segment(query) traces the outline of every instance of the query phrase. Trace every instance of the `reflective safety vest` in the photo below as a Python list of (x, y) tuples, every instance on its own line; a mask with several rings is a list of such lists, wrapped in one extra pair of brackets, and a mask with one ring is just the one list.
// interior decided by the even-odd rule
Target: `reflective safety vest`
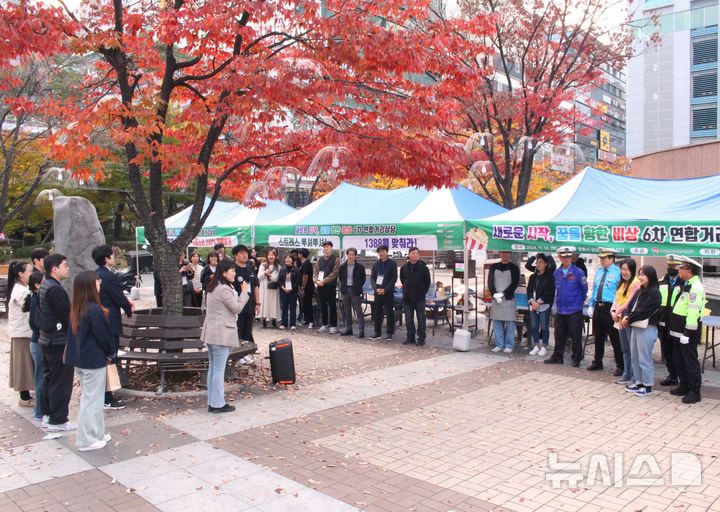
[(665, 326), (669, 320), (670, 315), (680, 293), (682, 287), (684, 283), (679, 277), (675, 277), (675, 284), (670, 284), (671, 278), (667, 275), (661, 282), (659, 289), (661, 296), (661, 305), (659, 313), (659, 326)]
[(672, 310), (669, 327), (670, 335), (678, 338), (683, 335), (689, 337), (697, 334), (705, 303), (705, 292), (699, 277), (694, 275), (689, 281), (684, 284), (681, 290), (680, 295)]

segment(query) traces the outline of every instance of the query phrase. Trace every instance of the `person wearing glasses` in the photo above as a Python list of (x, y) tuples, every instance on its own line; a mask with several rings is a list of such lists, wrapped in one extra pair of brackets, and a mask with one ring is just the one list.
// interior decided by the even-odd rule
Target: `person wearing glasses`
[(582, 330), (584, 321), (583, 314), (583, 307), (588, 288), (586, 277), (584, 273), (572, 263), (572, 256), (575, 251), (575, 247), (560, 247), (557, 252), (562, 264), (554, 273), (556, 296), (555, 346), (552, 356), (545, 360), (545, 364), (563, 364), (566, 340), (569, 334), (572, 342), (572, 367), (579, 367), (583, 357), (582, 336)]

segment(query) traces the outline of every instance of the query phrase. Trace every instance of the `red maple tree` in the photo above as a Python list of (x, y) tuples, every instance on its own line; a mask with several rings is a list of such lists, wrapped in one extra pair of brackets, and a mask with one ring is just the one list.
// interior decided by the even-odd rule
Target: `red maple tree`
[(481, 164), (467, 167), (489, 198), (509, 209), (526, 203), (530, 188), (535, 156), (538, 151), (568, 140), (572, 142), (576, 125), (581, 122), (590, 123), (588, 117), (577, 109), (574, 102), (577, 94), (603, 84), (603, 69), (622, 69), (631, 52), (631, 34), (629, 25), (612, 21), (628, 2), (596, 0), (458, 0), (462, 16), (471, 23), (478, 17), (492, 19), (493, 29), (475, 41), (495, 51), (467, 55), (463, 61), (468, 67), (492, 70), (471, 84), (475, 92), (464, 101), (455, 130), (457, 136), (469, 142), (470, 163)]
[[(67, 54), (84, 56), (87, 63), (73, 99), (41, 106), (62, 116), (66, 123), (55, 135), (52, 155), (80, 176), (93, 174), (97, 180), (111, 172), (127, 172), (134, 204), (153, 249), (168, 311), (177, 311), (183, 301), (175, 260), (198, 232), (219, 195), (241, 198), (249, 184), (273, 166), (292, 166), (305, 170), (319, 149), (332, 145), (348, 148), (343, 174), (349, 178), (378, 173), (405, 179), (412, 185), (448, 185), (465, 157), (460, 146), (447, 136), (448, 127), (470, 85), (480, 80), (486, 70), (464, 66), (453, 57), (484, 50), (468, 40), (484, 37), (492, 27), (482, 16), (470, 23), (429, 18), (430, 1), (376, 2), (361, 0), (328, 0), (324, 2), (239, 0), (88, 0), (75, 9), (25, 1), (0, 7), (0, 64), (8, 67), (17, 56)], [(195, 193), (189, 222), (174, 240), (168, 239), (162, 214), (165, 187), (188, 189)], [(212, 199), (210, 209), (202, 210), (207, 195)]]

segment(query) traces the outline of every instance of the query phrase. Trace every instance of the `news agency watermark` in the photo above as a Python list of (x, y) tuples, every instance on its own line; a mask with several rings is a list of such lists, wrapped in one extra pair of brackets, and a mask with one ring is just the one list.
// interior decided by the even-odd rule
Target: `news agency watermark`
[(562, 488), (564, 483), (570, 488), (597, 486), (612, 487), (637, 487), (664, 486), (681, 487), (702, 485), (702, 468), (700, 460), (696, 455), (686, 452), (675, 452), (661, 456), (649, 454), (641, 454), (634, 457), (629, 457), (621, 453), (605, 454), (600, 453), (591, 455), (585, 468), (581, 462), (560, 462), (558, 452), (549, 452), (548, 457), (548, 470), (545, 475), (546, 481), (550, 481), (554, 489)]

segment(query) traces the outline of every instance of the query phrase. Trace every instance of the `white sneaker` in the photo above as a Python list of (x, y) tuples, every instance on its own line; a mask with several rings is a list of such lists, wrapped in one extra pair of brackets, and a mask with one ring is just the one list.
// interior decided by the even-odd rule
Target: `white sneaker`
[(314, 326), (312, 322), (311, 322), (310, 323), (309, 322), (307, 326), (309, 329), (313, 329)]
[(107, 444), (108, 443), (104, 440), (99, 440), (94, 442), (90, 445), (86, 447), (80, 448), (78, 448), (78, 451), (90, 451), (104, 448)]
[(539, 357), (543, 357), (547, 354), (547, 350), (545, 346), (542, 346), (538, 354)]
[(327, 332), (328, 330), (328, 326), (324, 325), (318, 329), (318, 332)]
[(539, 346), (535, 345), (531, 351), (529, 352), (529, 356), (530, 355), (534, 356), (538, 354), (540, 350)]
[(500, 347), (497, 346), (492, 349), (492, 352), (496, 352), (495, 353), (499, 352), (503, 350), (501, 347)]
[(55, 425), (49, 424), (47, 428), (48, 431), (69, 431), (76, 430), (78, 426), (74, 423), (70, 422), (67, 422), (63, 424)]
[(280, 325), (279, 328), (280, 330), (284, 330), (287, 328), (283, 325)]
[(290, 327), (290, 330), (294, 330), (292, 331), (296, 330), (296, 325), (295, 327), (294, 325)]
[(103, 441), (107, 442), (106, 443), (111, 441), (112, 437), (111, 434), (105, 434), (103, 438)]
[(513, 349), (511, 348), (506, 348), (502, 351), (505, 353), (512, 353), (513, 351)]
[(239, 360), (239, 363), (243, 365), (249, 365), (253, 364), (254, 361), (252, 356), (251, 355), (247, 355), (245, 356)]
[(329, 333), (332, 334), (337, 334), (337, 332), (338, 332), (336, 327), (330, 327), (329, 329)]

